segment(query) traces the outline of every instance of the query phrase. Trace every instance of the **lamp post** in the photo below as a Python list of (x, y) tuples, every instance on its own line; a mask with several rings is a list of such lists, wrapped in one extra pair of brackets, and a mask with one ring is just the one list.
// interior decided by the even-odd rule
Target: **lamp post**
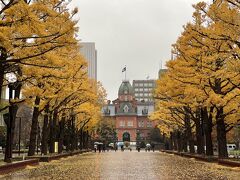
[(6, 76), (7, 82), (8, 80), (9, 96), (9, 113), (7, 114), (5, 114), (5, 116), (4, 120), (7, 126), (7, 139), (6, 143), (5, 156), (4, 161), (7, 162), (11, 162), (12, 156), (12, 152), (13, 138), (13, 134), (15, 123), (14, 118), (14, 109), (13, 105), (11, 101), (13, 98), (13, 91), (15, 88), (16, 83), (17, 79), (16, 75), (13, 73), (7, 73)]

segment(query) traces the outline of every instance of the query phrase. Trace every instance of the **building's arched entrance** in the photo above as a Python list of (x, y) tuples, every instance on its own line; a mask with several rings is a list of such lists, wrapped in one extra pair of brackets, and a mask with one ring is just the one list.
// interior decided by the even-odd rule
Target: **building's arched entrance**
[(130, 133), (126, 132), (124, 132), (123, 135), (123, 142), (127, 141), (130, 142)]

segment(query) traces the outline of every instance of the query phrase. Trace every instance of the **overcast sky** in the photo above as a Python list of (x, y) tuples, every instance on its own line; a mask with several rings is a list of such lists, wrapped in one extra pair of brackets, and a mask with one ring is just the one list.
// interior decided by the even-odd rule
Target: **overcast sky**
[(78, 18), (79, 20), (79, 37), (84, 42), (95, 42), (96, 48), (98, 52), (98, 80), (102, 82), (108, 94), (108, 99), (113, 100), (117, 98), (118, 89), (124, 76), (122, 70), (126, 64), (127, 68), (127, 79), (131, 81), (134, 80), (144, 79), (148, 76), (152, 79), (156, 79), (162, 60), (163, 68), (166, 61), (170, 59), (171, 46), (183, 30), (182, 26), (192, 20), (192, 13), (193, 11), (192, 4), (199, 2), (199, 0), (117, 0), (73, 0), (71, 5), (79, 8)]

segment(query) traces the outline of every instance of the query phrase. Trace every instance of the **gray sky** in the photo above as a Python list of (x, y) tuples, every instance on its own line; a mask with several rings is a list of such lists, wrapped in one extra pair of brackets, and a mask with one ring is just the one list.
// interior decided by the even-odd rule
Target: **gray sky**
[(199, 0), (117, 0), (73, 0), (71, 5), (79, 7), (79, 12), (78, 16), (79, 20), (79, 36), (82, 41), (87, 42), (95, 42), (98, 53), (98, 79), (103, 83), (108, 95), (108, 99), (113, 100), (117, 98), (117, 92), (123, 78), (122, 68), (126, 65), (127, 67), (127, 77), (132, 83), (132, 80), (144, 79), (149, 75), (151, 79), (156, 79), (161, 60), (164, 68), (165, 62), (170, 59), (171, 45), (175, 42), (182, 31), (182, 26), (192, 20), (192, 13), (193, 11), (192, 4), (199, 2)]

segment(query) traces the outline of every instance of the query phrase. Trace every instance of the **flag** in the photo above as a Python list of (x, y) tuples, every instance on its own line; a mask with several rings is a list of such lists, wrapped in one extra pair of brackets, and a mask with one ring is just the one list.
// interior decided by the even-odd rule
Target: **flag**
[(146, 77), (147, 81), (150, 77), (148, 76)]
[(125, 72), (126, 71), (126, 67), (125, 66), (122, 70), (122, 72)]

